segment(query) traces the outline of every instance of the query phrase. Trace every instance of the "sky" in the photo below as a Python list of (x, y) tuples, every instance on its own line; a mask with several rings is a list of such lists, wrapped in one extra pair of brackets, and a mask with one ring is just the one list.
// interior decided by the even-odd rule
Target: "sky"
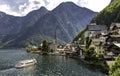
[(73, 2), (79, 6), (84, 7), (85, 7), (92, 10), (96, 12), (98, 12), (102, 10), (109, 4), (111, 0), (0, 0), (0, 11), (5, 12), (7, 14), (13, 15), (16, 16), (24, 16), (30, 12), (34, 10), (36, 10), (40, 8), (42, 6), (46, 7), (48, 10), (52, 10), (60, 4), (60, 3), (65, 2)]

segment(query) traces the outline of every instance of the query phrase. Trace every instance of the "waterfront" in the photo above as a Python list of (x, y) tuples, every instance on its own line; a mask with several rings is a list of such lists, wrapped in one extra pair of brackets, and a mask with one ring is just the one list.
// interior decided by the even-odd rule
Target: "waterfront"
[[(20, 49), (15, 50), (11, 50), (7, 49), (8, 50), (2, 50), (1, 48), (0, 53), (0, 76), (104, 76), (106, 75), (99, 71), (101, 70), (97, 68), (96, 67), (85, 64), (77, 60), (69, 58), (67, 58), (63, 56), (44, 56), (36, 54), (30, 54), (25, 52), (27, 51), (23, 50), (18, 50)], [(37, 60), (37, 64), (35, 66), (31, 66), (26, 68), (20, 69), (16, 69), (14, 66), (18, 61), (26, 59), (30, 59), (31, 58), (35, 58)]]

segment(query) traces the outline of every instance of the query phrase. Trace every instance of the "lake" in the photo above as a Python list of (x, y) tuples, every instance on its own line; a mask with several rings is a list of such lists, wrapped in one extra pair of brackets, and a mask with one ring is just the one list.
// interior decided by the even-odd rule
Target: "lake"
[[(22, 50), (18, 49), (1, 49), (0, 52), (0, 76), (104, 76), (106, 75), (99, 70), (102, 70), (96, 67), (85, 64), (79, 60), (71, 59), (72, 58), (67, 58), (63, 56), (45, 56), (34, 54), (30, 54), (25, 51), (26, 50), (20, 49)], [(17, 62), (25, 59), (32, 59), (30, 58), (35, 58), (37, 60), (37, 64), (33, 66), (28, 67), (20, 69), (17, 69), (14, 67)]]

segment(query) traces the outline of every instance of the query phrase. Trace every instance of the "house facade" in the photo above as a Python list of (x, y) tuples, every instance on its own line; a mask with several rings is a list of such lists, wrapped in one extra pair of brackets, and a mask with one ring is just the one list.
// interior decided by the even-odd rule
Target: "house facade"
[(110, 35), (112, 42), (119, 43), (120, 43), (120, 23), (112, 23), (110, 27)]
[(112, 23), (110, 27), (111, 34), (112, 33), (115, 35), (120, 35), (120, 23)]
[(107, 50), (109, 52), (111, 52), (116, 56), (120, 54), (120, 43), (114, 43), (110, 45)]
[(85, 34), (86, 37), (90, 37), (92, 41), (91, 44), (90, 48), (91, 47), (94, 47), (94, 51), (99, 55), (104, 54), (104, 52), (105, 52), (103, 47), (105, 43), (107, 37), (106, 36), (108, 33), (108, 29), (106, 25), (96, 25), (95, 23), (93, 24), (89, 24), (87, 28), (87, 30)]
[(86, 33), (86, 37), (90, 37), (94, 38), (99, 37), (99, 35), (103, 34), (107, 34), (108, 33), (108, 29), (106, 25), (101, 25), (92, 24), (88, 25)]

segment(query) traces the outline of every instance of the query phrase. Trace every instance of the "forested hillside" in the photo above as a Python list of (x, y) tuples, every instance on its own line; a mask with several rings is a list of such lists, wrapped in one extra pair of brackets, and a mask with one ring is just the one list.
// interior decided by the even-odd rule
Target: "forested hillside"
[(109, 6), (108, 6), (95, 17), (92, 22), (96, 22), (98, 24), (104, 24), (108, 26), (113, 22), (120, 22), (120, 0), (112, 0)]

